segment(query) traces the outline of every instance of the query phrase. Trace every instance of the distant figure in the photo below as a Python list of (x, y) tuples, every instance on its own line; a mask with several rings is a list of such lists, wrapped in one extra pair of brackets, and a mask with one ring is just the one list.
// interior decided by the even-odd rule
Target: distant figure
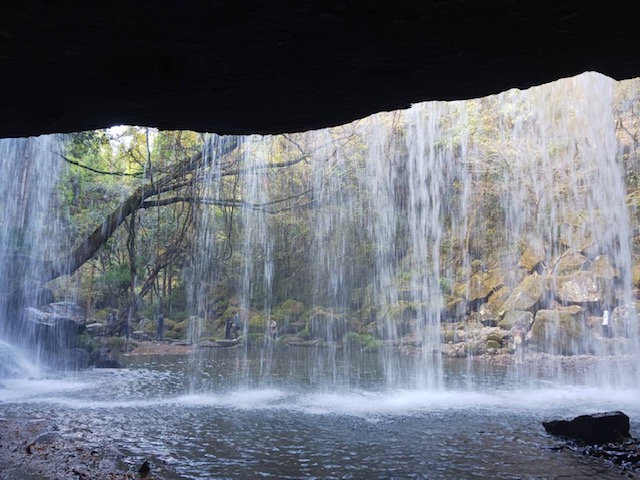
[(242, 328), (242, 324), (238, 315), (237, 314), (234, 318), (233, 323), (233, 328), (232, 330), (233, 334), (235, 340), (239, 337), (239, 333)]
[(227, 318), (225, 324), (225, 337), (226, 341), (231, 339), (231, 335), (232, 329), (234, 325), (234, 321), (230, 318)]
[(157, 337), (156, 335), (157, 340), (163, 340), (164, 336), (164, 317), (162, 312), (160, 312), (157, 317), (156, 321), (157, 333)]
[(273, 319), (272, 319), (269, 326), (269, 331), (270, 335), (273, 340), (276, 340), (278, 335), (278, 330), (276, 321)]
[(512, 334), (513, 348), (515, 356), (516, 363), (522, 363), (524, 359), (525, 349), (525, 331), (520, 320), (516, 322), (511, 332)]
[(113, 335), (115, 332), (117, 324), (118, 318), (117, 320), (117, 315), (115, 310), (112, 310), (107, 317), (107, 335)]
[(611, 330), (609, 324), (609, 312), (606, 308), (603, 312), (602, 323), (602, 337), (605, 338), (611, 338)]

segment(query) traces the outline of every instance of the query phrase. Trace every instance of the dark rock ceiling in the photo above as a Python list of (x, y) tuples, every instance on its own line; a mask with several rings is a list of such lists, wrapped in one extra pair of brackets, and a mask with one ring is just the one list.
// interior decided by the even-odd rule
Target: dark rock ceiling
[(84, 130), (120, 124), (131, 124), (222, 133), (272, 133), (305, 130), (344, 123), (378, 111), (398, 109), (423, 100), (472, 98), (516, 87), (524, 88), (592, 69), (618, 79), (640, 76), (640, 31), (633, 1), (590, 2), (567, 0), (452, 0), (404, 2), (396, 1), (210, 1), (140, 0), (89, 2), (21, 1), (3, 5), (0, 26), (1, 117), (0, 136), (7, 137)]

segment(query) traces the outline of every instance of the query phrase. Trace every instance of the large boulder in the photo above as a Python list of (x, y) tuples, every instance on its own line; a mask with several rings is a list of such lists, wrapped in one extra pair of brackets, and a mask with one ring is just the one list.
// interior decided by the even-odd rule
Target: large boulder
[(634, 338), (640, 331), (640, 324), (637, 315), (638, 309), (640, 305), (636, 304), (626, 304), (615, 307), (610, 316), (609, 324), (613, 337), (619, 337)]
[(606, 255), (600, 255), (595, 258), (591, 265), (590, 270), (596, 279), (601, 279), (609, 281), (619, 277), (621, 272), (613, 266), (610, 261), (609, 257)]
[(537, 304), (543, 300), (545, 291), (543, 279), (540, 275), (534, 273), (534, 274), (528, 276), (513, 290), (508, 298), (503, 305), (501, 311), (506, 312), (512, 310), (530, 310)]
[(543, 262), (545, 257), (544, 250), (543, 246), (535, 246), (527, 245), (524, 250), (518, 262), (518, 266), (526, 270), (531, 273)]
[(40, 308), (28, 307), (23, 310), (22, 321), (26, 329), (26, 334), (44, 350), (57, 353), (75, 347), (76, 337), (85, 330), (83, 310), (78, 305), (68, 302), (62, 302), (44, 306)]
[(512, 328), (517, 326), (524, 329), (526, 331), (528, 331), (534, 320), (534, 317), (532, 313), (528, 311), (514, 310), (506, 311), (503, 317), (498, 323), (499, 327), (505, 330), (511, 330)]
[(556, 420), (548, 422), (543, 422), (543, 426), (548, 433), (564, 437), (590, 445), (599, 445), (607, 443), (619, 443), (631, 438), (629, 431), (630, 428), (629, 417), (625, 414), (619, 411), (600, 413), (579, 416), (571, 420)]
[(588, 348), (589, 342), (588, 342), (585, 316), (582, 308), (577, 306), (573, 306), (554, 310), (540, 310), (536, 313), (534, 321), (531, 328), (531, 339), (537, 346), (551, 353), (567, 355), (579, 354), (585, 352)]
[(489, 296), (487, 303), (487, 306), (491, 311), (496, 312), (500, 312), (504, 304), (509, 297), (512, 291), (510, 287), (506, 286), (503, 286)]
[(586, 303), (599, 302), (603, 300), (603, 291), (593, 275), (593, 274), (587, 271), (580, 271), (569, 275), (560, 276), (555, 279), (555, 289), (558, 300), (564, 303)]
[(500, 270), (492, 270), (490, 271), (478, 272), (472, 275), (472, 276), (466, 284), (461, 285), (456, 288), (455, 294), (460, 297), (464, 298), (470, 302), (486, 299), (490, 294), (502, 286), (504, 276), (504, 272)]
[(555, 264), (553, 271), (554, 275), (567, 275), (583, 269), (587, 264), (588, 260), (586, 256), (574, 250), (569, 250), (559, 258)]

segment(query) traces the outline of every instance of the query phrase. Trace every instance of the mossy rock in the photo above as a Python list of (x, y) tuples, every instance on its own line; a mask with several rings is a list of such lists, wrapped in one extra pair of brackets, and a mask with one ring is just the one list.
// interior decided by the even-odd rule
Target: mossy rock
[(464, 349), (467, 353), (468, 355), (475, 356), (480, 355), (482, 352), (482, 344), (479, 342), (475, 341), (471, 341), (466, 344)]
[(634, 262), (632, 268), (632, 279), (634, 287), (639, 288), (640, 288), (640, 260), (638, 257), (634, 257)]
[(544, 259), (544, 253), (542, 247), (535, 248), (531, 246), (527, 245), (524, 250), (518, 262), (518, 266), (526, 269), (529, 273), (533, 272), (536, 268)]
[(443, 331), (442, 336), (442, 340), (444, 344), (450, 343), (448, 342), (454, 343), (454, 339), (456, 336), (454, 331), (448, 329)]
[(84, 333), (77, 336), (75, 343), (75, 347), (83, 349), (90, 353), (94, 352), (99, 348), (100, 344), (89, 335)]
[(385, 313), (388, 318), (395, 319), (408, 320), (416, 318), (418, 312), (419, 306), (417, 302), (404, 300), (401, 300), (397, 302), (388, 306)]
[(303, 338), (297, 335), (282, 335), (284, 336), (280, 337), (279, 342), (283, 344), (283, 345), (292, 346), (300, 346), (305, 343), (308, 339)]
[(574, 250), (569, 250), (560, 257), (555, 264), (553, 272), (556, 275), (567, 275), (582, 270), (587, 264), (588, 260), (586, 256), (579, 252)]
[(494, 340), (489, 340), (485, 343), (484, 347), (485, 351), (493, 350), (497, 351), (498, 350), (502, 347), (501, 343), (498, 342)]
[(600, 255), (595, 258), (591, 265), (590, 270), (595, 278), (599, 279), (608, 280), (612, 280), (620, 276), (620, 271), (613, 266), (610, 261), (609, 257), (606, 255)]
[(505, 302), (502, 307), (502, 311), (517, 310), (529, 310), (542, 300), (545, 292), (543, 277), (537, 274), (533, 274), (526, 277), (511, 293)]
[(173, 326), (170, 330), (177, 333), (180, 337), (184, 337), (186, 334), (189, 328), (189, 320), (184, 320), (182, 321), (173, 325)]
[(267, 319), (265, 315), (260, 313), (251, 317), (248, 324), (248, 330), (250, 334), (255, 334), (259, 333), (264, 334), (267, 330)]
[(185, 337), (178, 332), (171, 330), (164, 332), (164, 337), (170, 339), (175, 340), (180, 339)]
[(310, 339), (311, 337), (311, 335), (308, 329), (306, 328), (305, 328), (298, 333), (297, 336), (298, 337), (306, 341)]
[(485, 299), (493, 292), (502, 286), (502, 283), (505, 276), (504, 272), (498, 269), (488, 271), (475, 273), (468, 282), (466, 291), (465, 292), (468, 301), (473, 301)]
[(287, 299), (280, 305), (279, 310), (284, 314), (282, 315), (298, 318), (300, 317), (304, 310), (304, 303), (291, 299)]
[(315, 308), (311, 314), (307, 322), (307, 330), (309, 331), (311, 338), (317, 338), (326, 341), (332, 342), (340, 340), (347, 332), (351, 330), (351, 326), (347, 317), (343, 314), (325, 310), (321, 308)]
[(555, 310), (539, 310), (536, 314), (531, 331), (532, 337), (532, 341), (537, 345), (549, 353), (569, 355), (584, 353), (588, 348), (586, 323), (583, 310), (579, 307), (574, 306), (573, 308), (566, 308)]
[(487, 342), (488, 342), (492, 341), (497, 343), (501, 347), (503, 343), (503, 336), (498, 333), (492, 332), (487, 335)]
[(568, 275), (557, 277), (555, 281), (556, 287), (556, 294), (559, 300), (564, 303), (584, 303), (599, 302), (603, 300), (604, 293), (601, 287), (592, 274), (586, 271), (581, 271)]
[(281, 326), (279, 326), (279, 330), (281, 333), (292, 334), (297, 334), (307, 328), (307, 322), (303, 320), (300, 320), (291, 322), (286, 322)]
[(463, 318), (466, 314), (468, 309), (468, 302), (464, 299), (460, 297), (448, 297), (446, 303), (445, 308), (442, 315), (443, 320), (450, 322), (454, 322), (458, 321)]
[(637, 301), (630, 304), (620, 305), (615, 308), (611, 313), (610, 320), (610, 328), (614, 337), (620, 337), (633, 338), (640, 335), (640, 324), (636, 318), (637, 312), (640, 312), (640, 302)]
[(528, 311), (515, 310), (511, 310), (504, 313), (503, 318), (499, 321), (498, 326), (505, 330), (511, 330), (514, 326), (519, 326), (528, 330), (533, 322), (534, 317), (532, 313)]

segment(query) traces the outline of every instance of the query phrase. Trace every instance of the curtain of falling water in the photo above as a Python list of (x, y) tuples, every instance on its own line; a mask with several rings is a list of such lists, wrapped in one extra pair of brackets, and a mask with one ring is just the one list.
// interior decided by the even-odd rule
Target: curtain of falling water
[[(604, 309), (617, 312), (632, 311), (631, 252), (631, 234), (626, 203), (626, 187), (624, 183), (623, 170), (617, 157), (613, 103), (614, 81), (597, 73), (588, 73), (524, 92), (509, 92), (498, 96), (499, 108), (513, 108), (512, 125), (503, 131), (511, 137), (509, 165), (504, 171), (502, 203), (507, 213), (504, 230), (510, 242), (531, 244), (544, 259), (545, 271), (557, 292), (560, 259), (571, 254), (584, 255), (593, 260), (608, 263), (619, 272), (619, 280), (613, 291), (607, 288), (602, 302), (586, 306), (588, 315), (601, 315)], [(593, 374), (620, 386), (622, 372), (610, 370), (608, 363), (600, 362), (605, 371), (595, 369)], [(621, 323), (637, 353), (637, 325), (634, 314)], [(590, 351), (588, 334), (576, 341), (575, 351)], [(557, 333), (550, 330), (545, 351), (556, 354), (553, 338)], [(568, 299), (559, 294), (556, 301), (569, 303)], [(600, 350), (600, 354), (614, 353)]]
[(61, 210), (56, 201), (56, 185), (61, 171), (62, 163), (58, 154), (60, 150), (60, 139), (55, 136), (43, 136), (35, 138), (0, 139), (0, 238), (0, 303), (2, 307), (0, 314), (0, 337), (18, 343), (29, 352), (31, 358), (38, 360), (42, 355), (40, 342), (34, 342), (33, 332), (24, 332), (25, 325), (18, 322), (18, 317), (26, 306), (35, 306), (47, 298), (40, 276), (42, 266), (39, 261), (53, 258), (60, 253), (59, 249), (65, 242), (60, 215)]
[[(638, 352), (637, 321), (632, 305), (630, 231), (622, 170), (617, 157), (613, 110), (613, 81), (597, 74), (588, 74), (524, 91), (512, 91), (479, 100), (419, 104), (404, 112), (382, 113), (344, 127), (301, 134), (299, 140), (311, 154), (313, 198), (309, 220), (312, 240), (305, 266), (307, 281), (290, 290), (310, 298), (308, 333), (326, 346), (317, 350), (314, 370), (331, 374), (313, 381), (335, 387), (348, 376), (350, 348), (343, 336), (359, 321), (361, 330), (373, 333), (383, 342), (378, 351), (386, 373), (387, 387), (443, 387), (441, 324), (475, 316), (481, 302), (456, 311), (444, 303), (446, 295), (470, 296), (472, 285), (452, 293), (455, 285), (464, 285), (475, 272), (501, 269), (504, 284), (513, 290), (528, 273), (518, 263), (525, 246), (541, 256), (537, 274), (543, 276), (552, 293), (537, 307), (558, 308), (573, 301), (557, 294), (560, 260), (576, 252), (592, 261), (608, 262), (619, 274), (615, 287), (602, 302), (583, 301), (587, 317), (600, 316), (607, 307), (630, 339), (624, 353)], [(250, 137), (243, 140), (242, 168), (247, 172), (237, 183), (244, 206), (236, 211), (240, 227), (239, 304), (247, 339), (249, 312), (260, 312), (261, 331), (255, 337), (267, 337), (272, 308), (282, 300), (274, 290), (278, 260), (274, 239), (279, 234), (267, 213), (250, 205), (271, 201), (278, 193), (269, 189), (275, 177), (254, 167), (270, 161), (275, 137)], [(594, 377), (619, 382), (629, 372), (612, 369), (607, 361), (605, 370), (594, 371)], [(261, 372), (269, 374), (273, 343), (253, 342), (252, 348), (263, 345)], [(553, 330), (548, 331), (548, 343), (537, 346), (542, 352), (557, 353)], [(211, 245), (217, 228), (212, 215), (202, 242)], [(592, 338), (584, 337), (576, 341), (575, 351), (593, 351)], [(363, 255), (359, 248), (371, 245), (371, 256)], [(469, 347), (467, 361), (471, 362), (475, 347)], [(554, 366), (559, 377), (565, 374), (559, 364)], [(600, 350), (594, 353), (604, 356), (615, 352)]]

